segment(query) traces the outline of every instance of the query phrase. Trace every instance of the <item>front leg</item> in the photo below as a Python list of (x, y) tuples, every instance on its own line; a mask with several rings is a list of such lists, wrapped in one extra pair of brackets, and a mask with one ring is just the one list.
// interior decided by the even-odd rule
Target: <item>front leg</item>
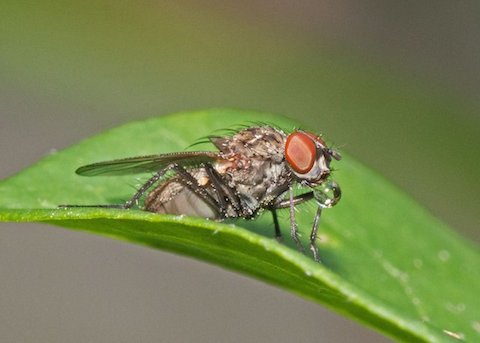
[[(316, 198), (315, 199), (318, 205), (314, 219), (310, 236), (310, 242), (309, 247), (316, 262), (320, 262), (318, 248), (316, 245), (316, 241), (318, 233), (318, 228), (323, 208), (331, 208), (339, 202), (341, 198), (341, 190), (339, 186), (336, 182), (332, 181), (326, 184), (325, 184), (323, 188), (318, 188), (314, 191), (310, 191), (292, 198), (292, 191), (290, 187), (290, 197), (286, 200), (279, 199), (273, 204), (272, 208), (275, 209), (290, 208), (290, 216), (292, 221), (292, 206), (293, 208), (293, 221), (294, 219), (294, 206)], [(292, 227), (292, 237), (298, 246), (298, 232), (296, 235), (296, 222)], [(297, 237), (297, 241), (294, 237), (295, 234)], [(301, 250), (303, 252), (303, 245)]]
[(340, 201), (341, 197), (341, 190), (339, 186), (336, 182), (332, 181), (327, 184), (321, 189), (316, 189), (314, 196), (318, 205), (316, 213), (314, 218), (312, 230), (310, 236), (310, 249), (316, 262), (320, 262), (318, 251), (318, 247), (316, 245), (316, 241), (318, 230), (319, 223), (323, 208), (330, 208), (336, 205)]
[(309, 247), (313, 255), (314, 259), (316, 262), (320, 262), (319, 254), (318, 252), (318, 248), (316, 244), (316, 240), (317, 236), (319, 223), (322, 211), (322, 208), (319, 206), (315, 215), (311, 232), (310, 237), (310, 243)]
[[(290, 199), (284, 200), (279, 197), (272, 205), (267, 207), (271, 212), (274, 223), (275, 233), (275, 238), (279, 241), (284, 240), (281, 232), (277, 214), (276, 210), (281, 209), (290, 208)], [(294, 206), (310, 200), (313, 198), (313, 192), (308, 192), (294, 197), (293, 202)]]
[[(310, 191), (294, 197), (293, 199), (294, 205), (298, 205), (305, 202), (309, 201), (314, 198), (313, 191)], [(290, 206), (290, 199), (285, 200), (280, 198), (278, 198), (278, 200), (274, 203), (272, 207), (276, 209), (280, 209), (289, 208)]]
[(289, 204), (290, 212), (290, 229), (291, 236), (297, 246), (297, 247), (302, 253), (306, 252), (299, 238), (298, 231), (298, 229), (295, 217), (295, 205), (294, 198), (295, 200), (293, 188), (291, 185), (289, 188), (289, 198), (290, 206)]

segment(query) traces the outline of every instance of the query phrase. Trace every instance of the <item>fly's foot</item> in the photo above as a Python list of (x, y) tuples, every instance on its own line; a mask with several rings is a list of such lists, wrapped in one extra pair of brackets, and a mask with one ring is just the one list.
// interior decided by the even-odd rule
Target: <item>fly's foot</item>
[(315, 261), (316, 262), (321, 263), (319, 255), (318, 247), (316, 245), (314, 241), (311, 241), (309, 247)]
[(291, 236), (297, 247), (299, 251), (305, 254), (305, 249), (303, 245), (300, 240), (296, 226), (296, 224), (293, 228), (292, 226), (291, 235)]

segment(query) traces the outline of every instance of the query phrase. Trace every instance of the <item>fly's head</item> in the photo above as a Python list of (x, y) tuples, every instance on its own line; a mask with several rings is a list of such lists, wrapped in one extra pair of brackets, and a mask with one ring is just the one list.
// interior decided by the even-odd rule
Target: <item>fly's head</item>
[(331, 159), (340, 160), (341, 156), (338, 152), (328, 147), (321, 137), (306, 131), (298, 130), (288, 135), (286, 140), (284, 153), (287, 163), (297, 180), (303, 185), (313, 187), (320, 185), (329, 177), (331, 171), (330, 166)]

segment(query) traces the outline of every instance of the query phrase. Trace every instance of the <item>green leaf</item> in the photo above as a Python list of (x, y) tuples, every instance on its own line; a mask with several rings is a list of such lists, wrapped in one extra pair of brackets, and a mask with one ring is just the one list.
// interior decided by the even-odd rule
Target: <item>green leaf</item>
[[(217, 130), (260, 121), (268, 122), (289, 130), (299, 125), (284, 117), (259, 113), (221, 109), (171, 115), (125, 125), (84, 141), (68, 149), (48, 155), (34, 166), (0, 183), (0, 220), (45, 222), (69, 228), (83, 230), (199, 258), (261, 279), (323, 304), (399, 340), (436, 342), (453, 340), (480, 341), (480, 282), (477, 274), (480, 270), (480, 255), (478, 249), (470, 245), (388, 182), (344, 153), (344, 160), (335, 163), (334, 179), (342, 186), (343, 197), (339, 205), (323, 212), (319, 243), (323, 264), (315, 263), (311, 257), (299, 253), (288, 238), (281, 244), (273, 240), (273, 226), (268, 213), (253, 221), (240, 220), (224, 223), (195, 218), (153, 214), (141, 211), (94, 208), (57, 209), (58, 204), (104, 204), (121, 203), (130, 197), (134, 190), (149, 175), (87, 178), (76, 175), (74, 171), (78, 166), (102, 160), (183, 150), (194, 141)], [(297, 215), (299, 226), (304, 238), (308, 236), (315, 209), (311, 204), (300, 205)], [(279, 216), (284, 234), (288, 237), (289, 224), (287, 212)], [(208, 148), (202, 145), (193, 147), (198, 150)]]

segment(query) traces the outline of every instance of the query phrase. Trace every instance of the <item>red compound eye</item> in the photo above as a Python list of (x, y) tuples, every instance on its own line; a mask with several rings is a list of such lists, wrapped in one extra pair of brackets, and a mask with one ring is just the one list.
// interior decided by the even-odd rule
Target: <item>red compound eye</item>
[(300, 174), (304, 174), (309, 172), (312, 168), (316, 159), (316, 147), (314, 142), (311, 137), (307, 134), (302, 132), (296, 132), (289, 135), (286, 142), (285, 149), (285, 156), (288, 162), (293, 169)]

